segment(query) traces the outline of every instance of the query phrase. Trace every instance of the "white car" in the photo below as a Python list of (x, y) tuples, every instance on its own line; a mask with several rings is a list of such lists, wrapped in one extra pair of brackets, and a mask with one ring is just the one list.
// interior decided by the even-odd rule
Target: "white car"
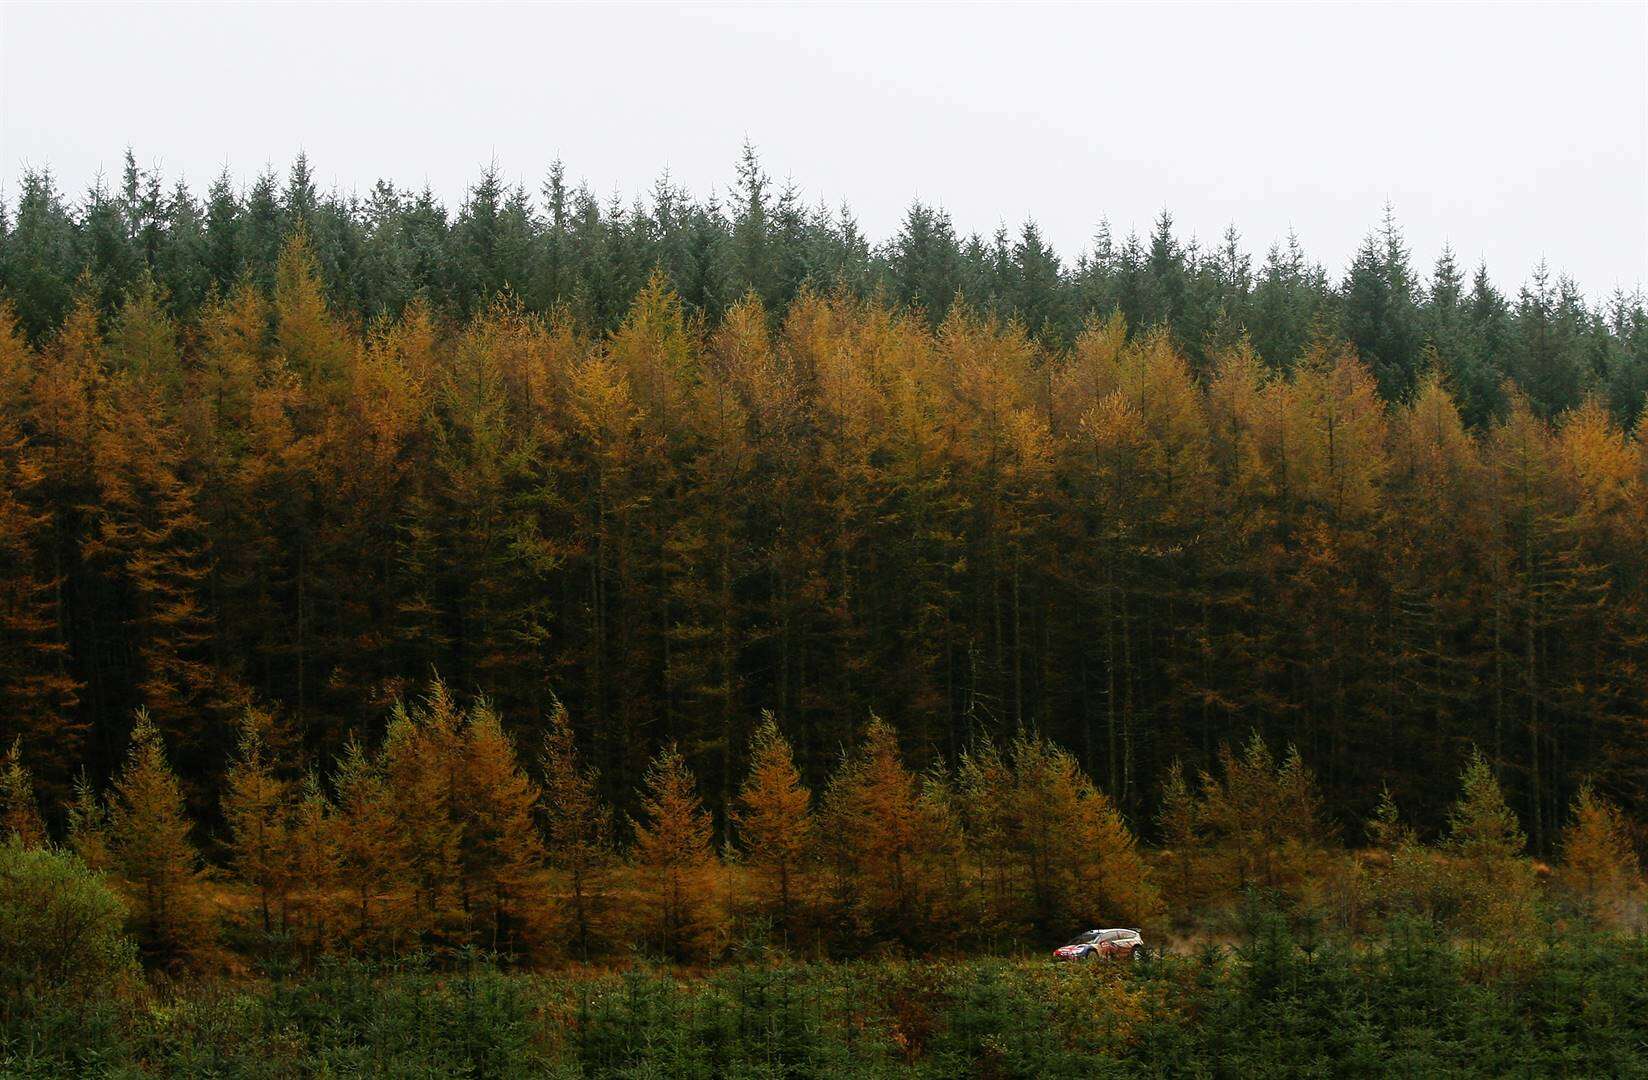
[(1138, 929), (1116, 928), (1090, 930), (1079, 935), (1065, 945), (1054, 950), (1053, 956), (1056, 961), (1082, 961), (1105, 958), (1141, 959), (1144, 954), (1144, 944)]

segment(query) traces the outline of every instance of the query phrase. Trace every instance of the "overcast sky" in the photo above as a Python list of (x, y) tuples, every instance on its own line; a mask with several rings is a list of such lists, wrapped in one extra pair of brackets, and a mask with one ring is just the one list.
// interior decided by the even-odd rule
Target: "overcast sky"
[(1035, 218), (1068, 259), (1084, 248), (1101, 216), (1122, 236), (1169, 208), (1186, 234), (1212, 241), (1232, 222), (1256, 256), (1293, 227), (1309, 252), (1337, 275), (1389, 199), (1424, 269), (1448, 240), (1467, 265), (1484, 258), (1501, 286), (1515, 287), (1542, 258), (1596, 296), (1648, 282), (1648, 4), (1343, 6), (855, 6), (245, 5), (33, 4), (0, 0), (0, 183), (12, 203), (23, 168), (47, 165), (77, 196), (99, 170), (117, 181), (123, 148), (201, 189), (225, 165), (242, 182), (305, 149), (324, 184), (365, 191), (377, 177), (432, 188), (453, 206), (489, 159), (533, 190), (557, 155), (602, 194), (642, 192), (663, 169), (698, 195), (728, 186), (741, 143), (748, 137), (775, 178), (793, 177), (811, 201), (848, 201), (873, 239), (889, 237), (911, 199), (942, 203), (964, 232)]

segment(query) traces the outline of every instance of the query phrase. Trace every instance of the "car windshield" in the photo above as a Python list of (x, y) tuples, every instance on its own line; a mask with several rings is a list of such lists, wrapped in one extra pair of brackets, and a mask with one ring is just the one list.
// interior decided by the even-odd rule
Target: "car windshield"
[(1071, 946), (1096, 943), (1101, 937), (1101, 931), (1088, 931), (1078, 935), (1066, 945)]

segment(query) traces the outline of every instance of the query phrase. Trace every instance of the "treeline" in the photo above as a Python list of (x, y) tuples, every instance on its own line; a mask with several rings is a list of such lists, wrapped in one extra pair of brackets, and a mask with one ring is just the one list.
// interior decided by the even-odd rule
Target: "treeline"
[(887, 719), (917, 769), (1026, 729), (1066, 745), (1136, 826), (1152, 834), (1157, 795), (1176, 760), (1195, 771), (1256, 729), (1273, 744), (1294, 743), (1319, 771), (1327, 813), (1352, 839), (1386, 786), (1428, 836), (1443, 826), (1448, 796), (1435, 785), (1479, 746), (1509, 790), (1537, 853), (1550, 853), (1566, 807), (1587, 779), (1639, 821), (1648, 766), (1645, 443), (1594, 396), (1548, 421), (1509, 383), (1505, 418), (1472, 432), (1439, 370), (1392, 404), (1349, 344), (1321, 333), (1279, 368), (1239, 337), (1198, 368), (1166, 329), (1131, 336), (1121, 315), (1090, 319), (1067, 349), (959, 304), (940, 323), (844, 292), (799, 294), (781, 321), (752, 293), (713, 324), (691, 314), (661, 274), (650, 279), (615, 332), (598, 334), (504, 298), (466, 322), (447, 322), (420, 299), (361, 334), (330, 307), (312, 246), (300, 230), (283, 248), (271, 291), (246, 281), (180, 322), (147, 276), (108, 315), (85, 280), (61, 328), (33, 346), (6, 307), (0, 321), (0, 735), (21, 742), (53, 814), (83, 765), (96, 782), (118, 767), (136, 707), (166, 736), (197, 822), (214, 827), (235, 723), (248, 703), (273, 712), (295, 755), (322, 771), (380, 735), (390, 705), (438, 670), (462, 698), (486, 692), (510, 734), (533, 745), (563, 699), (608, 800), (628, 814), (650, 760), (668, 742), (697, 775), (722, 838), (758, 716), (771, 709), (816, 789), (873, 712)]
[(246, 281), (272, 289), (282, 246), (300, 226), (308, 232), (331, 310), (351, 325), (364, 328), (420, 299), (443, 318), (461, 323), (483, 312), (504, 289), (535, 314), (562, 311), (590, 334), (615, 331), (655, 270), (664, 272), (689, 312), (713, 323), (752, 291), (776, 319), (807, 289), (881, 298), (940, 324), (958, 297), (976, 312), (1020, 323), (1049, 349), (1069, 346), (1090, 317), (1118, 312), (1138, 331), (1167, 327), (1199, 373), (1244, 334), (1272, 365), (1286, 366), (1323, 332), (1347, 339), (1372, 370), (1387, 400), (1405, 399), (1428, 370), (1444, 373), (1472, 427), (1507, 414), (1506, 379), (1517, 384), (1540, 416), (1551, 417), (1596, 392), (1624, 425), (1634, 421), (1648, 387), (1648, 314), (1640, 294), (1618, 292), (1594, 305), (1568, 280), (1539, 265), (1515, 296), (1500, 294), (1484, 267), (1463, 268), (1448, 249), (1428, 272), (1415, 267), (1389, 211), (1340, 274), (1311, 260), (1293, 235), (1255, 260), (1232, 227), (1210, 245), (1178, 236), (1165, 210), (1146, 236), (1117, 236), (1102, 222), (1088, 249), (1073, 261), (1061, 259), (1031, 220), (1014, 232), (961, 235), (941, 206), (912, 204), (895, 236), (878, 243), (862, 234), (849, 209), (807, 205), (794, 183), (775, 185), (746, 145), (730, 189), (699, 200), (664, 175), (644, 197), (628, 203), (572, 184), (558, 161), (536, 192), (508, 184), (495, 165), (485, 170), (454, 211), (431, 195), (380, 180), (368, 192), (321, 191), (308, 158), (300, 155), (283, 178), (268, 168), (243, 190), (225, 170), (202, 194), (140, 166), (129, 149), (118, 181), (99, 180), (78, 197), (60, 190), (47, 169), (25, 171), (11, 205), (0, 205), (0, 281), (32, 343), (43, 343), (70, 313), (81, 274), (107, 318), (142, 279), (153, 277), (173, 317), (190, 323), (213, 296), (226, 297)]
[[(685, 961), (721, 959), (735, 939), (771, 941), (808, 953), (857, 953), (882, 943), (929, 949), (1012, 942), (1108, 918), (1151, 923), (1163, 910), (1142, 854), (1111, 800), (1098, 791), (1069, 754), (1039, 738), (1021, 736), (999, 751), (985, 744), (953, 770), (910, 771), (889, 727), (874, 720), (816, 795), (801, 781), (789, 744), (770, 718), (756, 729), (732, 812), (734, 840), (717, 846), (696, 779), (672, 744), (657, 753), (641, 780), (634, 816), (615, 814), (578, 751), (565, 711), (557, 708), (542, 743), (524, 760), (484, 699), (463, 710), (438, 681), (415, 704), (396, 707), (382, 740), (371, 747), (353, 741), (330, 774), (296, 771), (267, 715), (248, 710), (222, 788), (222, 830), (210, 845), (212, 871), (198, 846), (161, 734), (146, 713), (139, 714), (125, 762), (105, 791), (82, 778), (70, 803), (64, 846), (124, 897), (129, 927), (147, 961), (160, 966), (215, 967), (221, 943), (259, 957), (274, 949), (309, 965), (325, 953), (455, 956), (468, 947), (525, 963), (647, 954)], [(50, 845), (21, 755), (14, 746), (0, 775), (0, 829), (25, 850)]]
[[(893, 949), (940, 951), (1039, 949), (1080, 927), (1138, 925), (1158, 947), (1173, 924), (1220, 931), (1260, 908), (1341, 942), (1394, 927), (1416, 925), (1475, 942), (1515, 966), (1552, 916), (1568, 927), (1643, 930), (1644, 883), (1630, 828), (1616, 806), (1583, 787), (1566, 816), (1557, 871), (1527, 857), (1525, 835), (1484, 758), (1475, 754), (1465, 768), (1443, 839), (1423, 844), (1386, 793), (1369, 822), (1370, 848), (1347, 852), (1323, 817), (1317, 781), (1294, 748), (1278, 759), (1257, 733), (1192, 780), (1175, 766), (1159, 817), (1170, 847), (1149, 855), (1071, 754), (1035, 734), (972, 745), (953, 767), (911, 771), (889, 726), (873, 719), (816, 796), (800, 778), (790, 745), (770, 717), (753, 733), (726, 840), (718, 846), (694, 776), (673, 744), (659, 751), (643, 776), (635, 816), (616, 816), (580, 755), (564, 708), (556, 710), (534, 761), (524, 762), (487, 701), (462, 708), (438, 680), (413, 705), (398, 705), (376, 746), (352, 742), (330, 775), (297, 772), (267, 714), (248, 709), (224, 783), (214, 868), (202, 858), (160, 731), (140, 712), (125, 761), (105, 791), (82, 778), (71, 801), (65, 845), (51, 846), (17, 747), (0, 768), (0, 920), (14, 922), (0, 975), (29, 993), (55, 992), (79, 962), (103, 965), (128, 954), (112, 946), (96, 953), (92, 925), (118, 942), (122, 920), (148, 963), (174, 970), (220, 968), (227, 947), (258, 962), (313, 967), (323, 956), (429, 957), (446, 966), (479, 952), (521, 965), (642, 955), (702, 963), (772, 946), (819, 958)], [(103, 887), (98, 874), (124, 903), (95, 901)]]

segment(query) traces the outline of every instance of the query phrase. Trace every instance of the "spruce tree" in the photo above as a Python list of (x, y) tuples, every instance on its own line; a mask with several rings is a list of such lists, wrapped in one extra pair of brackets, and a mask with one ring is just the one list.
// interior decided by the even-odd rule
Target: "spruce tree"
[(271, 721), (267, 713), (249, 708), (242, 716), (238, 749), (225, 779), (222, 811), (230, 832), (231, 861), (238, 877), (256, 891), (262, 928), (266, 933), (275, 927), (276, 920), (284, 928), (287, 916), (287, 899), (293, 883), (291, 813), (288, 784), (277, 776), (265, 746)]
[(615, 857), (611, 828), (611, 810), (600, 801), (597, 775), (581, 764), (567, 711), (557, 699), (553, 705), (545, 737), (542, 764), (544, 781), (540, 803), (544, 819), (548, 863), (561, 874), (566, 892), (561, 908), (563, 930), (573, 943), (573, 952), (586, 961), (603, 926), (606, 903), (606, 878)]
[(1463, 930), (1471, 934), (1509, 943), (1528, 931), (1533, 921), (1536, 882), (1531, 862), (1526, 856), (1527, 839), (1514, 812), (1506, 802), (1496, 776), (1479, 750), (1474, 749), (1461, 775), (1462, 792), (1449, 817), (1447, 848), (1454, 859)]
[(23, 764), (20, 741), (14, 741), (0, 766), (0, 839), (10, 838), (26, 848), (42, 847), (47, 843), (47, 837), (36, 799), (33, 779), (27, 767)]

